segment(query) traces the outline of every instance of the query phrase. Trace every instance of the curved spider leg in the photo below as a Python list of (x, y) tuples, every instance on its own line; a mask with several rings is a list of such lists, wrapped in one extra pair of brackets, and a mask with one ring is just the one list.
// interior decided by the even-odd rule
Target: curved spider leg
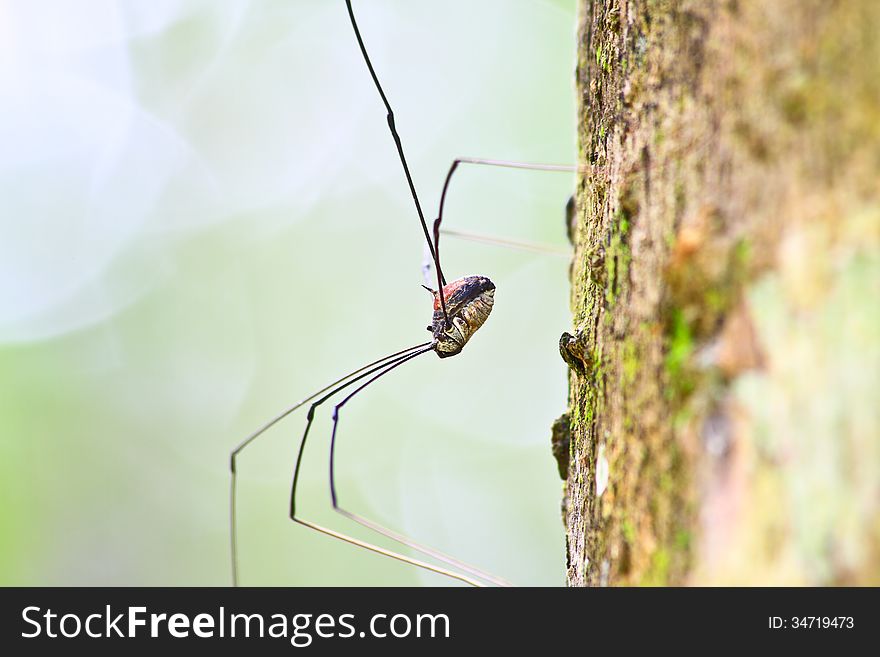
[(335, 454), (336, 440), (339, 418), (339, 413), (343, 406), (365, 388), (379, 378), (400, 365), (402, 361), (392, 365), (356, 388), (334, 407), (332, 415), (333, 425), (330, 448), (330, 477), (331, 499), (333, 509), (345, 517), (369, 529), (436, 560), (497, 586), (510, 586), (509, 582), (501, 578), (497, 577), (435, 549), (419, 543), (402, 534), (389, 529), (371, 520), (342, 508), (339, 504), (335, 481)]
[(233, 586), (237, 586), (239, 581), (238, 551), (237, 538), (237, 497), (236, 493), (237, 485), (237, 458), (242, 451), (264, 433), (279, 422), (304, 405), (326, 392), (351, 379), (350, 384), (367, 376), (391, 362), (410, 354), (431, 344), (427, 342), (386, 356), (361, 367), (345, 375), (286, 409), (267, 422), (235, 447), (230, 454), (231, 481), (230, 486), (230, 544)]
[(545, 246), (460, 231), (441, 230), (441, 226), (446, 197), (453, 176), (460, 164), (469, 164), (528, 170), (554, 172), (585, 173), (590, 170), (573, 165), (547, 164), (523, 162), (504, 160), (467, 157), (461, 157), (453, 160), (447, 173), (442, 189), (437, 218), (433, 221), (433, 235), (436, 257), (439, 261), (439, 240), (441, 232), (453, 236), (468, 240), (489, 243), (493, 243), (523, 250), (545, 252), (570, 258), (570, 252)]
[[(483, 586), (480, 581), (451, 570), (446, 569), (427, 562), (412, 558), (353, 537), (296, 516), (296, 493), (302, 459), (310, 428), (313, 422), (315, 410), (328, 399), (357, 381), (373, 374), (371, 378), (359, 387), (349, 397), (384, 375), (410, 360), (433, 350), (434, 342), (430, 342), (413, 351), (372, 369), (356, 378), (343, 384), (332, 390), (313, 403), (308, 411), (307, 422), (300, 445), (295, 466), (291, 494), (290, 519), (297, 523), (324, 534), (393, 559), (464, 582), (473, 586)], [(336, 420), (334, 416), (334, 430), (336, 425)]]

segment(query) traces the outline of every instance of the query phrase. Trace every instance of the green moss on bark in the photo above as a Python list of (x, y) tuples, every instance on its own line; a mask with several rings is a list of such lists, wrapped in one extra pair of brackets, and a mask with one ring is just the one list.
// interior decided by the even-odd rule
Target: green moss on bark
[[(847, 3), (742, 0), (731, 2), (618, 1), (583, 2), (579, 32), (580, 160), (591, 171), (580, 179), (573, 236), (576, 254), (571, 273), (573, 324), (589, 366), (572, 370), (570, 382), (571, 443), (566, 516), (570, 584), (675, 584), (695, 582), (875, 583), (880, 564), (880, 419), (868, 391), (878, 389), (880, 370), (876, 261), (880, 240), (880, 78), (875, 74), (880, 55), (880, 6), (867, 0)], [(792, 434), (790, 429), (807, 409), (824, 417)], [(824, 486), (835, 486), (835, 496), (822, 496)], [(808, 455), (817, 451), (828, 456), (821, 463)]]

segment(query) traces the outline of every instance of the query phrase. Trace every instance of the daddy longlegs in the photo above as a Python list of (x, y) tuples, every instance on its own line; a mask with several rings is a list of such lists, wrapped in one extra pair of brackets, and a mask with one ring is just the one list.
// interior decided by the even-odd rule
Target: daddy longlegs
[[(432, 351), (442, 359), (459, 354), (469, 340), (488, 318), (493, 306), (495, 286), (486, 276), (472, 275), (448, 281), (441, 265), (440, 235), (448, 232), (442, 228), (444, 208), (454, 174), (465, 165), (523, 169), (552, 172), (576, 172), (576, 167), (568, 165), (527, 163), (482, 158), (460, 157), (452, 162), (444, 179), (437, 216), (429, 223), (423, 211), (397, 129), (393, 109), (370, 58), (350, 1), (345, 2), (354, 35), (368, 72), (387, 113), (387, 122), (404, 174), (424, 239), (436, 287), (423, 286), (432, 294), (434, 307), (430, 325), (431, 339), (378, 359), (334, 381), (284, 410), (238, 444), (230, 454), (230, 536), (233, 585), (239, 585), (239, 551), (237, 529), (237, 459), (242, 451), (268, 430), (299, 409), (308, 405), (305, 427), (301, 436), (292, 478), (288, 517), (296, 523), (322, 534), (423, 569), (475, 586), (508, 585), (506, 581), (343, 508), (338, 501), (335, 472), (335, 455), (340, 416), (345, 405), (371, 384), (408, 362)], [(347, 519), (426, 557), (415, 558), (351, 536), (301, 517), (297, 511), (297, 492), (303, 456), (316, 411), (330, 400), (336, 401), (331, 413), (332, 427), (330, 438), (329, 485), (333, 510)], [(448, 231), (453, 236), (479, 241), (506, 242), (468, 232)], [(508, 246), (533, 250), (534, 245), (506, 240)]]

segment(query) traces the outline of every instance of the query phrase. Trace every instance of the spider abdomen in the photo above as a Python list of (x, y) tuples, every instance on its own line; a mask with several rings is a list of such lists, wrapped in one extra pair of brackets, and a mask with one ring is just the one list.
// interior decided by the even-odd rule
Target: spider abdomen
[(443, 292), (449, 323), (447, 327), (438, 291), (434, 291), (434, 309), (431, 328), (435, 341), (434, 349), (439, 357), (444, 358), (458, 354), (473, 334), (481, 327), (488, 317), (493, 307), (495, 287), (491, 280), (483, 276), (467, 276), (451, 282), (443, 287)]

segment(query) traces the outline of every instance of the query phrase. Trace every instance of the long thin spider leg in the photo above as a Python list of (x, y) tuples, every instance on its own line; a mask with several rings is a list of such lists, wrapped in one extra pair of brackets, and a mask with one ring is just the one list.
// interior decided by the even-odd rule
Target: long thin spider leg
[[(452, 177), (460, 164), (470, 164), (529, 170), (556, 172), (577, 172), (586, 173), (591, 169), (570, 165), (532, 163), (482, 158), (461, 157), (453, 160), (447, 173), (442, 190), (437, 218), (433, 221), (433, 235), (436, 254), (439, 260), (439, 239), (441, 231), (440, 227), (442, 222), (443, 214), (447, 193)], [(483, 239), (477, 241), (488, 241), (485, 237)], [(495, 240), (500, 242), (503, 240)]]
[(431, 344), (427, 342), (386, 356), (370, 363), (340, 378), (295, 404), (289, 407), (262, 426), (236, 446), (230, 454), (231, 483), (230, 488), (230, 544), (232, 563), (232, 573), (233, 585), (237, 587), (239, 578), (237, 535), (237, 470), (236, 465), (239, 454), (255, 440), (276, 424), (307, 403), (351, 378), (360, 375), (348, 383), (354, 382), (361, 379), (397, 358), (422, 349)]
[[(416, 542), (405, 536), (378, 524), (368, 519), (337, 506), (336, 511), (345, 517), (367, 528), (410, 548), (469, 574), (484, 581), (500, 587), (511, 587), (511, 583), (501, 578), (488, 573), (437, 550)], [(473, 580), (456, 577), (465, 581), (471, 582)], [(484, 586), (480, 582), (475, 586)], [(443, 574), (447, 574), (444, 570)]]
[(356, 377), (341, 384), (328, 392), (312, 403), (307, 414), (307, 421), (300, 444), (294, 471), (292, 485), (290, 514), (292, 519), (295, 519), (296, 493), (301, 463), (310, 428), (314, 419), (315, 410), (330, 398), (358, 381), (387, 368), (393, 368), (415, 357), (433, 350), (433, 342), (426, 342), (405, 352), (401, 355), (372, 368)]
[(454, 229), (441, 229), (440, 233), (447, 236), (463, 240), (486, 244), (501, 246), (517, 250), (539, 253), (566, 258), (571, 258), (572, 254), (571, 249), (529, 242), (525, 241), (515, 240)]
[(297, 523), (330, 536), (408, 564), (456, 579), (474, 586), (482, 586), (481, 582), (453, 571), (449, 570), (424, 562), (349, 536), (335, 530), (330, 529), (296, 516), (296, 492), (301, 463), (309, 431), (314, 418), (314, 410), (328, 399), (350, 385), (363, 378), (379, 371), (368, 383), (408, 361), (418, 356), (433, 350), (433, 343), (427, 343), (423, 349), (401, 356), (395, 360), (387, 362), (336, 388), (313, 403), (310, 408), (307, 417), (307, 422), (300, 445), (294, 472), (291, 496), (290, 518)]
[(414, 559), (355, 538), (300, 518), (291, 518), (297, 523), (329, 536), (376, 553), (402, 562), (414, 566), (461, 581), (475, 587), (480, 587), (484, 586), (480, 581), (450, 570), (439, 567), (424, 561)]
[(441, 306), (447, 326), (449, 322), (443, 290), (445, 283), (445, 278), (442, 272), (438, 253), (436, 249), (436, 244), (432, 242), (424, 215), (404, 153), (400, 136), (397, 131), (393, 111), (372, 64), (359, 30), (351, 4), (351, 0), (346, 0), (346, 5), (354, 32), (364, 59), (374, 83), (386, 108), (387, 114), (387, 122), (393, 138), (402, 165), (424, 234), (427, 243), (436, 268)]
[(353, 521), (384, 536), (455, 568), (499, 586), (511, 586), (508, 582), (437, 550), (416, 542), (406, 536), (384, 527), (375, 522), (346, 510), (339, 506), (335, 482), (335, 454), (336, 440), (340, 411), (345, 404), (363, 390), (374, 382), (414, 356), (410, 356), (392, 364), (386, 365), (384, 369), (360, 385), (334, 406), (332, 415), (333, 425), (330, 448), (330, 479), (331, 501), (334, 510)]

